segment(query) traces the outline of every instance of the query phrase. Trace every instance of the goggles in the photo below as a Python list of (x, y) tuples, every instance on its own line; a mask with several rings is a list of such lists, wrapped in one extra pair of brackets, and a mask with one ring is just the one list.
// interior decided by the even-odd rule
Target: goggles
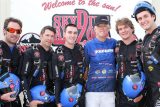
[(8, 28), (5, 30), (8, 31), (10, 33), (15, 33), (16, 31), (17, 34), (21, 34), (22, 30), (20, 29)]

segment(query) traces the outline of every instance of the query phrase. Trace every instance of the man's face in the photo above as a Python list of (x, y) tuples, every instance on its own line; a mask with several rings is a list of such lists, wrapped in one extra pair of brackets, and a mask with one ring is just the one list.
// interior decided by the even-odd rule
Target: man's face
[(53, 31), (46, 29), (44, 33), (41, 35), (40, 36), (41, 44), (45, 47), (50, 47), (52, 44), (54, 39), (55, 33)]
[(67, 30), (64, 32), (65, 43), (72, 45), (74, 45), (76, 42), (78, 35), (78, 31), (76, 27), (69, 26), (65, 29)]
[(141, 12), (136, 15), (137, 19), (138, 22), (143, 29), (147, 31), (149, 28), (150, 30), (153, 24), (155, 19), (155, 15), (151, 15), (149, 11), (143, 11)]
[(5, 41), (10, 44), (16, 44), (19, 39), (21, 31), (21, 28), (19, 24), (15, 22), (9, 22), (7, 28), (3, 30), (4, 35), (5, 37)]
[(133, 33), (133, 29), (130, 29), (132, 28), (127, 25), (119, 25), (117, 26), (119, 34), (123, 40), (126, 40), (130, 38), (131, 36), (132, 38)]
[(109, 31), (110, 29), (110, 25), (108, 24), (100, 24), (96, 26), (95, 25), (94, 30), (96, 34), (96, 37), (100, 38), (98, 37), (103, 38), (107, 38), (108, 36)]

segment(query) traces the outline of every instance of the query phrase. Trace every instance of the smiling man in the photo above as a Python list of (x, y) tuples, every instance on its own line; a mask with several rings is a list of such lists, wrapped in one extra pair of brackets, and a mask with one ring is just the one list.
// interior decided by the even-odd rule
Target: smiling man
[[(22, 81), (22, 85), (25, 99), (24, 100), (24, 107), (28, 106), (33, 107), (61, 107), (61, 105), (59, 103), (59, 79), (58, 72), (56, 69), (56, 56), (51, 47), (52, 44), (55, 36), (56, 34), (56, 29), (51, 26), (44, 26), (41, 31), (40, 34), (40, 41), (39, 45), (35, 46), (34, 46), (31, 48), (27, 49), (23, 56), (22, 63), (21, 71)], [(45, 91), (43, 87), (47, 87), (45, 89)], [(55, 99), (52, 97), (55, 96)], [(40, 88), (35, 88), (38, 87)]]
[(160, 28), (158, 27), (157, 26), (155, 22), (156, 18), (156, 11), (154, 7), (149, 2), (145, 1), (141, 1), (135, 6), (133, 15), (136, 20), (143, 29), (145, 30), (146, 34), (144, 38), (143, 43), (142, 60), (145, 73), (146, 71), (148, 82), (148, 99), (147, 103), (149, 103), (147, 107), (160, 107), (160, 71), (159, 72), (160, 68)]
[[(117, 61), (117, 68), (118, 72), (117, 79), (117, 87), (116, 91), (117, 99), (117, 107), (141, 107), (139, 103), (140, 101), (143, 97), (142, 93), (137, 93), (133, 91), (135, 90), (130, 90), (127, 93), (136, 93), (131, 96), (130, 94), (126, 94), (126, 88), (130, 88), (132, 82), (129, 82), (128, 76), (129, 75), (140, 74), (142, 70), (142, 65), (139, 54), (136, 54), (139, 52), (137, 48), (139, 42), (137, 40), (134, 33), (134, 26), (132, 22), (127, 18), (123, 18), (116, 21), (116, 30), (122, 40), (120, 40), (117, 44), (116, 50), (118, 49), (117, 53), (116, 51)], [(127, 84), (123, 85), (124, 81), (125, 80), (130, 84)], [(143, 80), (142, 83), (144, 82)], [(141, 87), (143, 87), (142, 85)], [(138, 88), (137, 90), (139, 90)], [(136, 95), (137, 94), (139, 95)]]
[[(83, 90), (84, 82), (83, 76), (84, 72), (83, 65), (83, 50), (82, 46), (76, 43), (76, 42), (78, 35), (78, 30), (76, 25), (74, 24), (67, 24), (64, 29), (64, 36), (65, 42), (63, 46), (59, 46), (56, 50), (56, 52), (58, 56), (58, 68), (61, 73), (62, 88), (61, 101), (62, 106), (67, 107), (73, 107), (71, 106), (78, 107), (84, 107), (84, 94)], [(66, 91), (64, 90), (71, 90), (71, 93), (74, 93), (67, 96), (71, 96), (68, 98), (65, 96), (68, 94), (64, 94), (62, 93)], [(78, 93), (75, 93), (75, 90), (72, 88), (76, 86), (81, 87), (76, 89)], [(80, 94), (78, 90), (80, 90), (81, 93)], [(66, 100), (69, 99), (70, 99), (70, 101)], [(77, 96), (76, 97), (76, 98), (73, 97)], [(63, 99), (64, 97), (64, 101)]]
[[(4, 37), (4, 41), (0, 41), (0, 59), (3, 59), (0, 62), (0, 77), (5, 73), (9, 72), (14, 74), (18, 76), (18, 70), (20, 55), (19, 50), (17, 48), (16, 44), (19, 38), (22, 31), (22, 22), (18, 19), (10, 17), (5, 20), (3, 29)], [(14, 93), (20, 94), (15, 91), (14, 91), (8, 87), (8, 89), (6, 89), (11, 91), (9, 92), (3, 89), (0, 89), (0, 102), (2, 102), (2, 105), (0, 104), (1, 107), (19, 107), (21, 106), (20, 101), (18, 97), (11, 97), (11, 95), (16, 94)], [(3, 82), (3, 81), (2, 77), (0, 81)], [(9, 67), (10, 69), (10, 70), (8, 69)], [(6, 61), (8, 60), (9, 62)], [(5, 77), (8, 78), (10, 77)], [(2, 82), (1, 85), (2, 87)]]

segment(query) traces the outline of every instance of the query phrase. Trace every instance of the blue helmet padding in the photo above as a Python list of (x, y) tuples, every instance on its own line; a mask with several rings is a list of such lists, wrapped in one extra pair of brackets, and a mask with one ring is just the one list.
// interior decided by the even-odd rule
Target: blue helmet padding
[[(127, 97), (132, 98), (136, 98), (139, 94), (144, 88), (146, 79), (145, 74), (141, 71), (140, 77), (141, 76), (140, 78), (138, 73), (138, 76), (137, 74), (131, 75), (127, 75), (124, 79), (122, 83), (122, 88), (123, 92)], [(137, 87), (136, 89), (132, 88), (134, 87), (135, 84)]]
[[(9, 76), (7, 78), (4, 79), (4, 81), (0, 81), (0, 89), (3, 89), (3, 88), (9, 88), (11, 85), (14, 86), (13, 89), (11, 89), (11, 90), (16, 92), (16, 94), (14, 94), (14, 96), (16, 95), (17, 96), (20, 90), (20, 79), (18, 78), (19, 77), (12, 73), (9, 73)], [(6, 73), (4, 75), (6, 75)], [(8, 73), (8, 72), (7, 72)]]
[[(68, 88), (64, 88), (61, 93), (60, 98), (61, 103), (63, 107), (72, 107), (78, 102), (78, 98), (80, 97), (82, 90), (82, 85), (80, 84), (76, 84), (78, 85), (74, 85)], [(74, 99), (71, 101), (69, 101), (70, 98)]]
[(146, 8), (155, 14), (156, 14), (156, 10), (155, 9), (152, 5), (145, 1), (140, 1), (142, 2), (137, 3), (134, 9), (134, 11), (132, 17), (134, 17), (134, 19), (137, 12), (137, 10), (141, 9), (142, 8)]
[[(52, 96), (46, 93), (46, 86), (44, 85), (39, 85), (37, 86), (36, 86), (32, 88), (31, 87), (30, 93), (31, 91), (32, 100), (38, 100), (44, 102), (53, 102), (55, 98), (56, 97), (52, 95)], [(44, 94), (42, 97), (41, 92), (44, 92)]]

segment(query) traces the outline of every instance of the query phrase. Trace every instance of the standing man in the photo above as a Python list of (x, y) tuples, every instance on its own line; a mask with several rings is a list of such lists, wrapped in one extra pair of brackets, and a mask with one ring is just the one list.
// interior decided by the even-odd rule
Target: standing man
[(85, 49), (85, 56), (86, 62), (88, 66), (89, 70), (85, 72), (87, 72), (88, 77), (86, 85), (87, 90), (86, 97), (86, 107), (115, 107), (115, 93), (114, 95), (115, 87), (116, 76), (115, 61), (115, 54), (114, 50), (116, 46), (116, 40), (113, 39), (109, 37), (110, 25), (110, 21), (108, 17), (106, 16), (98, 16), (97, 18), (96, 16), (95, 22), (94, 29), (96, 36), (93, 40), (87, 42), (84, 49)]
[[(118, 41), (117, 44), (116, 50), (117, 58), (117, 67), (118, 72), (117, 79), (117, 85), (116, 89), (117, 99), (116, 105), (117, 103), (117, 107), (140, 107), (139, 104), (139, 103), (143, 96), (142, 94), (136, 92), (135, 95), (133, 94), (135, 91), (134, 89), (127, 92), (131, 94), (127, 95), (123, 89), (128, 88), (129, 88), (130, 85), (132, 88), (132, 82), (129, 83), (131, 84), (123, 84), (125, 79), (136, 74), (140, 74), (142, 71), (142, 64), (140, 58), (139, 50), (137, 48), (139, 44), (138, 43), (135, 36), (134, 31), (134, 26), (131, 21), (127, 18), (123, 18), (116, 21), (116, 30), (122, 39), (123, 40)], [(140, 80), (143, 79), (142, 77)], [(139, 90), (138, 88), (137, 90)], [(133, 97), (134, 96), (136, 97)]]
[[(37, 107), (56, 107), (56, 103), (57, 105), (57, 107), (61, 107), (61, 105), (59, 103), (59, 78), (59, 74), (56, 68), (57, 68), (57, 64), (56, 55), (53, 51), (51, 47), (52, 44), (56, 33), (56, 31), (53, 27), (49, 26), (46, 26), (42, 28), (40, 35), (40, 44), (31, 48), (27, 49), (23, 56), (22, 65), (21, 73), (22, 79), (22, 85), (25, 98), (24, 105), (24, 106)], [(54, 98), (55, 96), (55, 100)]]
[(142, 1), (137, 4), (134, 9), (133, 16), (142, 28), (145, 30), (146, 34), (143, 40), (142, 54), (142, 58), (144, 70), (147, 76), (148, 92), (147, 94), (148, 98), (147, 102), (149, 103), (147, 107), (160, 107), (160, 71), (160, 28), (158, 27), (157, 26), (155, 22), (156, 18), (156, 13), (155, 9), (150, 3), (146, 1)]
[[(17, 77), (18, 75), (18, 70), (20, 55), (19, 50), (17, 48), (16, 44), (19, 39), (20, 35), (22, 31), (22, 22), (18, 19), (10, 17), (5, 20), (3, 30), (4, 37), (4, 41), (0, 41), (0, 59), (0, 83), (2, 87), (2, 84), (6, 78), (9, 78), (8, 76), (5, 76), (5, 78), (3, 78), (4, 74), (8, 72), (15, 74)], [(0, 89), (0, 103), (1, 101), (0, 107), (21, 107), (20, 99), (19, 99), (18, 95), (14, 97), (11, 95), (16, 94), (20, 94), (15, 91), (11, 90), (9, 86), (7, 90), (10, 90), (10, 92), (8, 92), (4, 89)], [(21, 81), (16, 81), (19, 82)]]
[[(84, 68), (83, 63), (84, 65), (83, 58), (83, 50), (82, 46), (76, 43), (76, 42), (78, 35), (78, 30), (76, 25), (74, 24), (69, 24), (65, 26), (64, 31), (64, 36), (65, 42), (63, 46), (59, 46), (56, 51), (56, 52), (58, 56), (58, 67), (61, 73), (61, 84), (62, 82), (61, 102), (63, 107), (84, 107), (84, 90), (83, 92), (84, 81), (83, 76), (84, 72)], [(68, 96), (70, 97), (67, 97)]]

